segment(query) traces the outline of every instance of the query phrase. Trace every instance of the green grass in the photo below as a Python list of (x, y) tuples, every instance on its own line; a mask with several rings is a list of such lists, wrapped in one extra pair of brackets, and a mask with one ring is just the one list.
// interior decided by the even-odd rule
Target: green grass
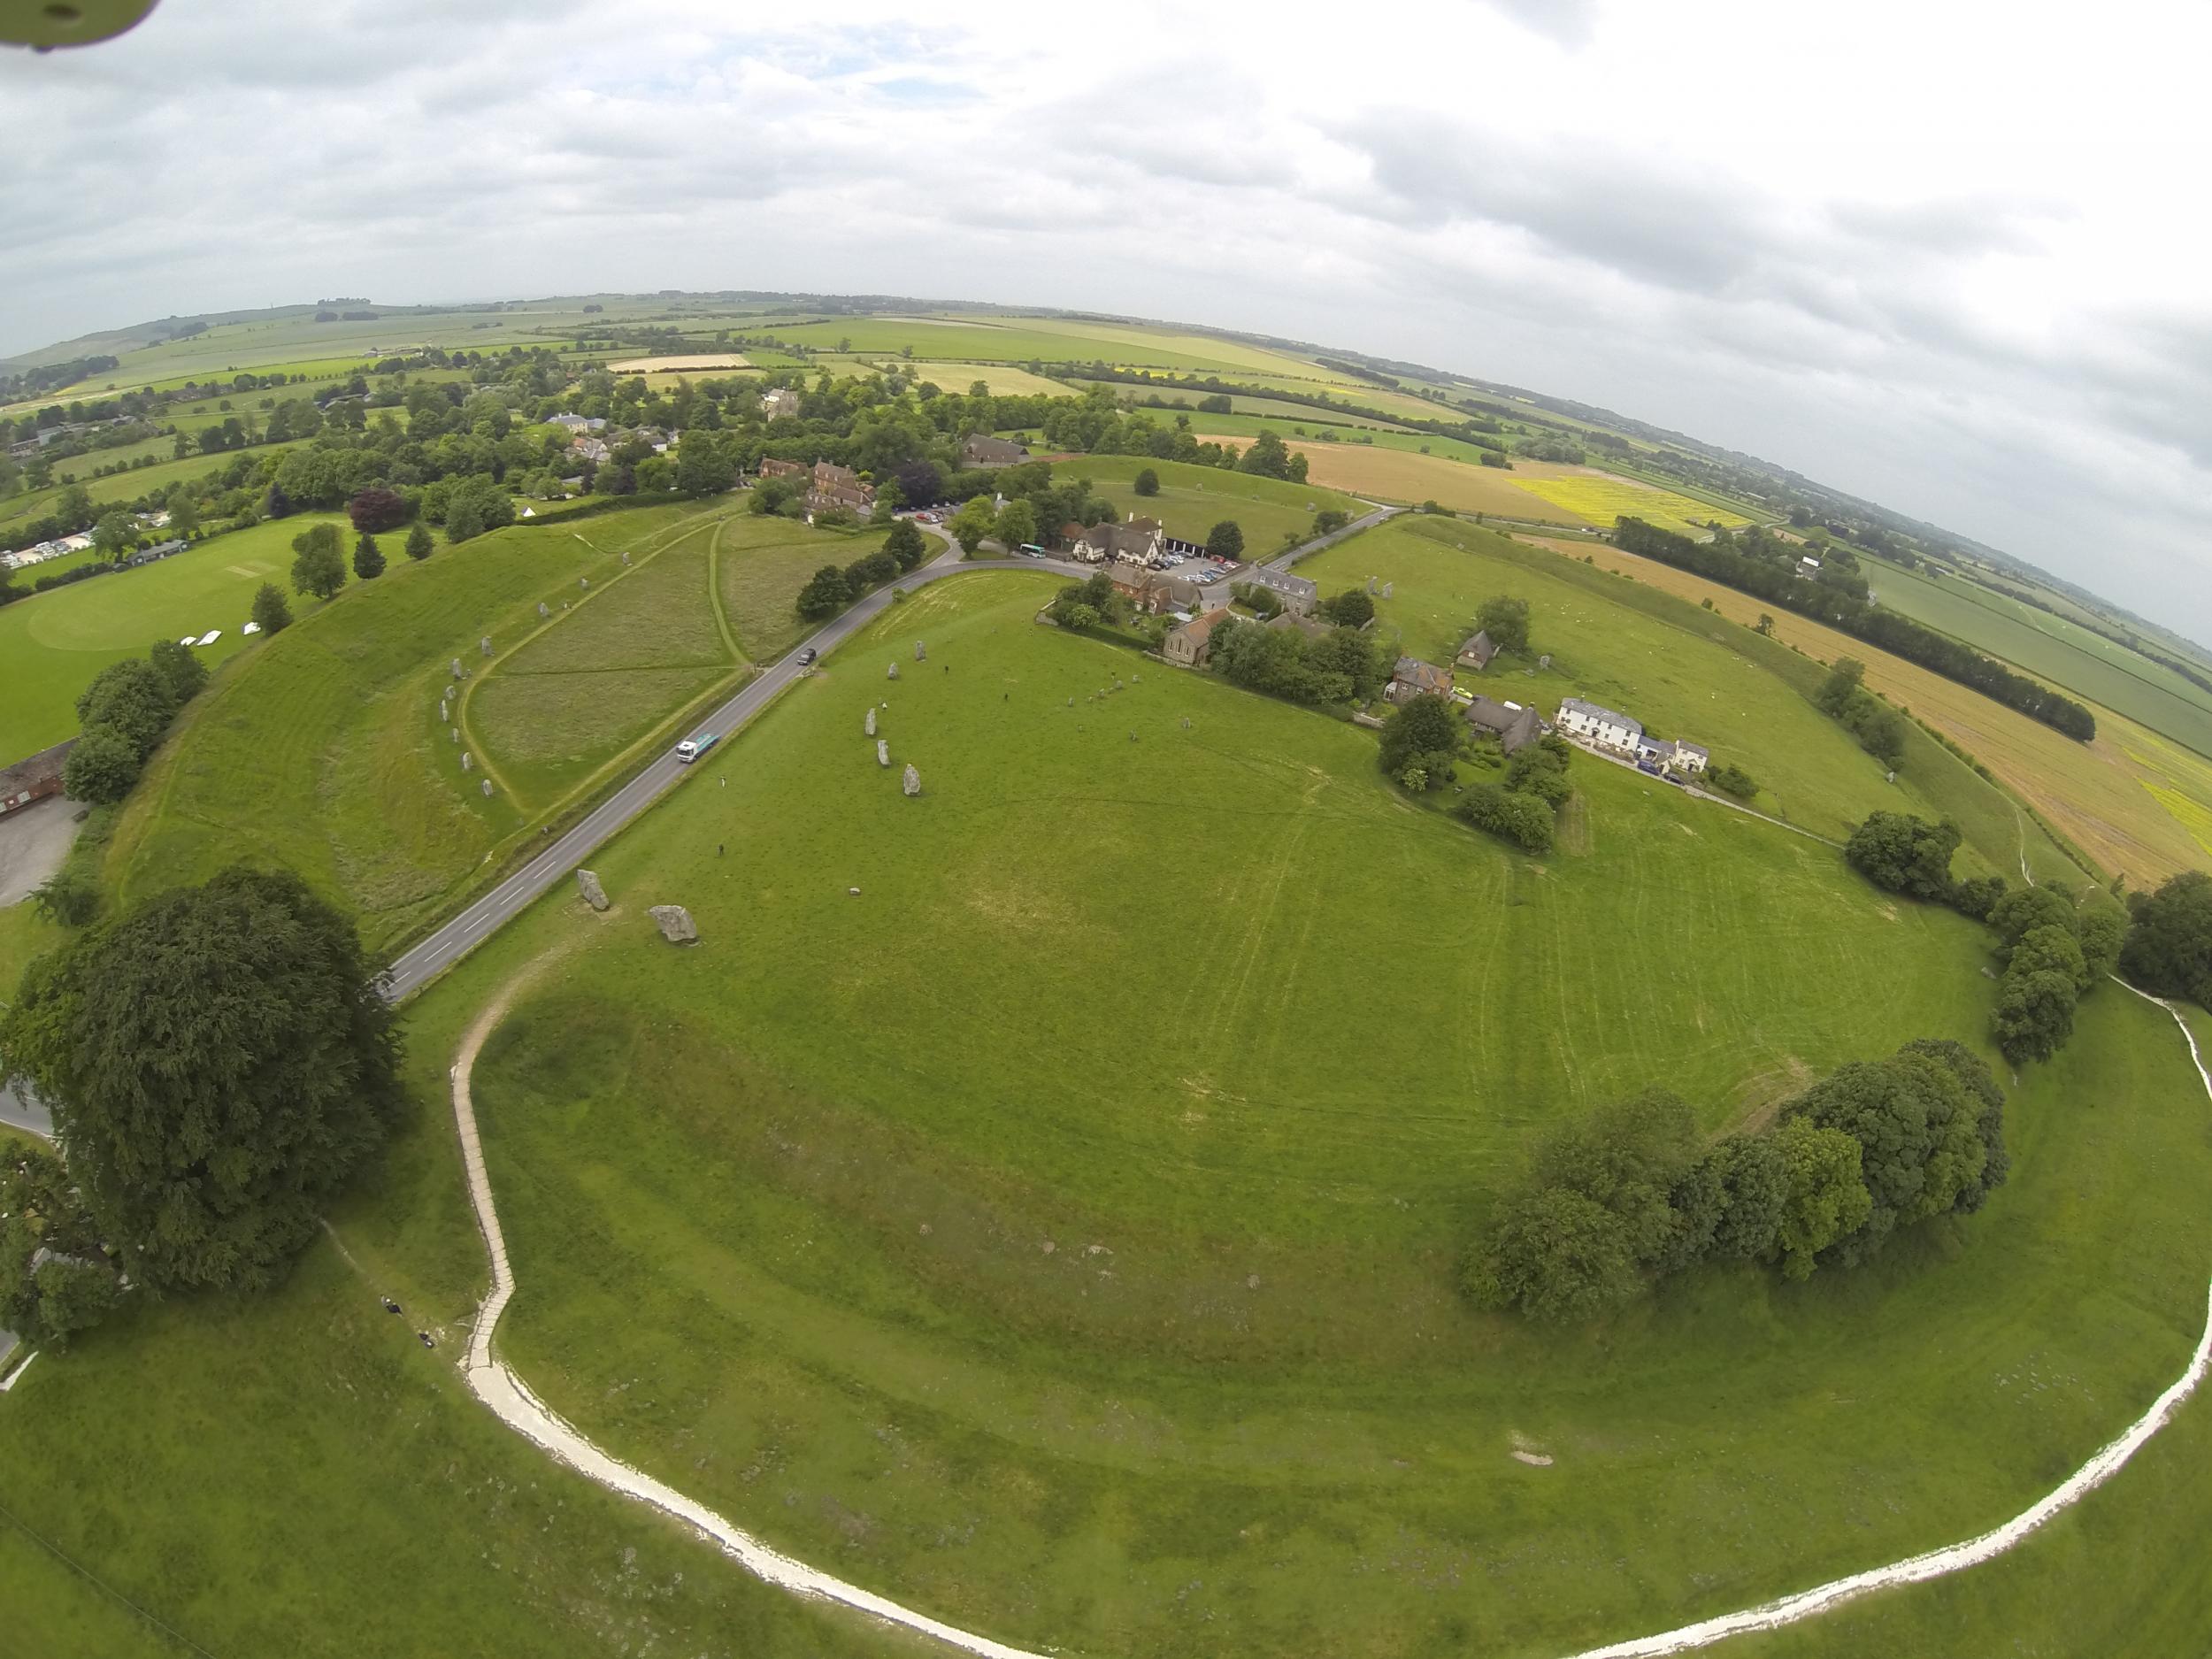
[(1742, 764), (1762, 783), (1758, 808), (1839, 839), (1873, 809), (1920, 807), (1909, 771), (1897, 787), (1885, 783), (1883, 768), (1832, 721), (1738, 645), (1744, 631), (1685, 603), (1671, 618), (1632, 608), (1620, 578), (1578, 577), (1565, 561), (1545, 556), (1540, 561), (1491, 533), (1459, 522), (1400, 518), (1303, 562), (1299, 569), (1329, 594), (1363, 585), (1370, 575), (1394, 588), (1394, 597), (1377, 600), (1379, 626), (1398, 633), (1407, 655), (1449, 665), (1484, 600), (1500, 593), (1522, 597), (1532, 605), (1532, 649), (1552, 657), (1548, 670), (1504, 658), (1482, 673), (1459, 676), (1468, 688), (1537, 706), (1550, 718), (1563, 696), (1575, 695), (1629, 714), (1655, 733), (1698, 742), (1721, 762)]
[[(521, 1282), (505, 1351), (549, 1402), (618, 1451), (822, 1564), (1005, 1638), (1094, 1652), (1545, 1653), (1732, 1607), (1975, 1531), (2039, 1496), (2178, 1371), (2202, 1318), (2204, 1100), (2162, 1014), (2116, 995), (2090, 998), (2075, 1045), (2014, 1096), (2015, 1179), (1980, 1217), (1909, 1240), (1874, 1270), (1789, 1287), (1752, 1271), (1703, 1273), (1598, 1332), (1551, 1334), (1466, 1312), (1448, 1282), (1471, 1205), (1511, 1162), (1532, 1124), (1655, 1079), (1682, 1090), (1709, 1129), (1759, 1110), (1806, 1074), (1924, 1033), (1980, 1041), (1992, 996), (1981, 932), (1943, 912), (1885, 904), (1819, 845), (1581, 762), (1582, 833), (1538, 866), (1401, 802), (1377, 780), (1364, 733), (1029, 623), (1048, 581), (980, 575), (920, 595), (736, 741), (728, 788), (682, 793), (597, 860), (617, 909), (590, 918), (565, 895), (538, 907), (411, 1017), (450, 1025), (513, 968), (561, 950), (479, 1067), (489, 1154)], [(910, 802), (866, 752), (859, 713), (889, 690), (885, 732), (926, 788)], [(864, 665), (918, 632), (948, 671), (885, 687)], [(653, 937), (641, 909), (672, 897), (693, 909), (704, 942), (679, 953)], [(1534, 1471), (1508, 1456), (1519, 1435), (1558, 1460)]]
[[(96, 457), (88, 456), (57, 465), (56, 479), (74, 471), (90, 499), (96, 504), (131, 503), (144, 495), (162, 494), (176, 483), (194, 480), (225, 465), (230, 457), (196, 456), (181, 460), (170, 460), (98, 478), (88, 476)], [(58, 482), (47, 489), (0, 499), (0, 542), (15, 543), (23, 527), (52, 510), (67, 485)], [(291, 445), (282, 444), (246, 450), (257, 457), (281, 454)]]
[(1869, 557), (1865, 572), (1882, 603), (2081, 697), (2119, 713), (2207, 757), (2212, 757), (2212, 695), (2124, 646), (2078, 625), (1956, 578), (1936, 580)]
[(531, 675), (573, 672), (731, 664), (732, 654), (718, 626), (710, 598), (708, 543), (714, 527), (709, 523), (693, 530), (638, 567), (563, 604), (552, 624), (494, 665), (493, 675)]
[[(1088, 478), (1125, 518), (1131, 512), (1158, 518), (1168, 534), (1203, 544), (1214, 525), (1225, 518), (1236, 520), (1243, 531), (1248, 557), (1271, 557), (1294, 533), (1301, 540), (1310, 534), (1315, 512), (1333, 508), (1356, 517), (1369, 510), (1356, 498), (1332, 490), (1214, 468), (1137, 457), (1082, 455), (1055, 464), (1056, 479)], [(1141, 498), (1133, 491), (1136, 472), (1148, 467), (1158, 474), (1161, 488), (1156, 495)]]
[[(817, 626), (799, 617), (795, 603), (806, 582), (824, 565), (844, 566), (881, 547), (886, 532), (869, 526), (852, 533), (818, 529), (780, 517), (743, 514), (725, 520), (718, 534), (716, 555), (718, 588), (724, 612), (747, 659), (764, 665), (778, 660)], [(933, 538), (926, 557), (935, 557), (941, 547)]]
[(249, 655), (190, 705), (127, 803), (107, 867), (115, 887), (129, 901), (173, 884), (197, 880), (238, 858), (283, 863), (359, 913), (365, 939), (380, 949), (435, 916), (528, 824), (532, 804), (502, 791), (484, 799), (436, 713), (456, 657), (474, 674), (480, 636), (513, 642), (539, 627), (538, 603), (563, 603), (582, 575), (601, 585), (619, 571), (619, 550), (649, 551), (657, 539), (682, 534), (703, 510), (673, 505), (636, 509), (572, 525), (514, 526), (415, 562), (398, 557), (374, 583), (352, 583), (331, 603)]
[[(288, 593), (292, 539), (316, 522), (344, 522), (342, 516), (303, 514), (219, 536), (162, 561), (37, 594), (0, 610), (0, 660), (7, 664), (8, 696), (0, 702), (0, 756), (16, 759), (76, 734), (75, 699), (103, 667), (125, 657), (142, 656), (155, 641), (221, 630), (221, 639), (197, 652), (202, 660), (217, 666), (257, 642), (242, 633), (255, 593), (264, 581), (274, 581)], [(291, 595), (296, 618), (315, 610), (319, 602)]]

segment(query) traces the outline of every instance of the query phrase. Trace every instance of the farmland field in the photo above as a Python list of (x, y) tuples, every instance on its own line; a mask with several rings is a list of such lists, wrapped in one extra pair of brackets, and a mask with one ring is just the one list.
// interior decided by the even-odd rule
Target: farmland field
[[(57, 464), (57, 478), (81, 466), (83, 472), (77, 478), (94, 503), (125, 503), (145, 495), (163, 493), (176, 483), (195, 480), (224, 465), (229, 456), (196, 456), (181, 460), (170, 460), (98, 478), (89, 477), (89, 469), (100, 457), (88, 456)], [(43, 491), (29, 491), (0, 501), (0, 543), (15, 544), (20, 527), (49, 512), (67, 486), (59, 483)], [(257, 446), (250, 452), (255, 456), (280, 455), (290, 445)]]
[(220, 630), (222, 638), (196, 652), (210, 665), (219, 665), (253, 642), (241, 632), (259, 585), (271, 580), (287, 591), (296, 618), (319, 609), (319, 602), (289, 593), (290, 541), (317, 521), (344, 523), (342, 516), (303, 514), (211, 539), (165, 560), (35, 595), (0, 610), (0, 664), (4, 664), (7, 695), (0, 700), (0, 757), (11, 762), (76, 733), (75, 700), (102, 667), (127, 657), (142, 656), (154, 641)]
[(2124, 716), (2212, 760), (2212, 694), (2108, 638), (1967, 581), (1931, 579), (1870, 557), (1865, 571), (1881, 603), (2073, 694)]
[[(1824, 847), (1602, 766), (1578, 764), (1587, 846), (1531, 864), (1396, 797), (1357, 730), (1149, 664), (1102, 709), (1091, 695), (1140, 659), (1029, 623), (1051, 581), (978, 573), (927, 589), (737, 739), (728, 788), (681, 793), (598, 859), (616, 908), (603, 918), (556, 895), (429, 992), (410, 1017), (428, 1066), (495, 984), (542, 964), (477, 1069), (479, 1110), (522, 1284), (503, 1351), (547, 1402), (611, 1448), (807, 1558), (1005, 1640), (1141, 1656), (1193, 1651), (1548, 1654), (1735, 1606), (1973, 1532), (2039, 1496), (2179, 1371), (2203, 1316), (2203, 1094), (2164, 1014), (2113, 990), (2089, 998), (2074, 1045), (2013, 1092), (2014, 1179), (1978, 1217), (1895, 1248), (1876, 1268), (1792, 1286), (1752, 1271), (1703, 1273), (1595, 1333), (1548, 1333), (1466, 1310), (1449, 1286), (1463, 1218), (1537, 1122), (1662, 1079), (1717, 1129), (1834, 1064), (1924, 1033), (1980, 1043), (1993, 995), (1982, 932), (1947, 913), (1883, 902)], [(882, 647), (924, 631), (949, 669), (893, 690), (887, 732), (926, 791), (905, 801), (858, 735)], [(692, 908), (705, 942), (676, 953), (653, 937), (641, 907), (673, 897)], [(1144, 1042), (1100, 1012), (1099, 987), (1162, 1029)], [(1164, 849), (1197, 849), (1156, 903)]]
[[(2132, 887), (2147, 887), (2184, 869), (2201, 867), (2212, 849), (2212, 764), (2108, 710), (2095, 710), (2099, 735), (2086, 746), (1955, 683), (1802, 618), (1786, 613), (1774, 617), (1774, 636), (1822, 662), (1849, 655), (1867, 664), (1867, 683), (1962, 746), (2085, 851), (2106, 872), (2124, 874)], [(1631, 572), (1638, 581), (1701, 602), (1709, 597), (1719, 613), (1749, 626), (1762, 613), (1762, 603), (1748, 595), (1613, 548), (1562, 544), (1559, 550), (1578, 558), (1589, 550), (1602, 567)]]
[(732, 352), (715, 352), (697, 354), (682, 354), (623, 359), (608, 363), (607, 368), (618, 374), (691, 373), (711, 370), (741, 370), (751, 366), (741, 354)]
[(1004, 364), (973, 364), (945, 361), (902, 363), (897, 365), (901, 373), (921, 381), (933, 382), (945, 391), (964, 395), (974, 382), (981, 380), (994, 396), (1068, 396), (1074, 388), (1064, 383)]
[[(1168, 535), (1202, 544), (1215, 523), (1233, 518), (1243, 531), (1248, 557), (1269, 557), (1291, 540), (1308, 536), (1317, 511), (1336, 509), (1356, 518), (1369, 509), (1353, 497), (1310, 483), (1302, 485), (1220, 469), (1138, 457), (1079, 455), (1055, 463), (1055, 479), (1090, 478), (1100, 495), (1113, 502), (1125, 518), (1132, 513), (1158, 518)], [(1155, 496), (1139, 497), (1133, 487), (1136, 473), (1148, 467), (1156, 472), (1162, 487)]]
[[(1588, 522), (1576, 514), (1548, 503), (1520, 488), (1512, 481), (1517, 473), (1486, 467), (1439, 454), (1425, 455), (1390, 447), (1290, 440), (1289, 448), (1307, 457), (1310, 480), (1367, 498), (1414, 505), (1430, 499), (1453, 510), (1580, 527)], [(1249, 439), (1224, 434), (1219, 440), (1246, 446)], [(1549, 464), (1523, 463), (1517, 465), (1532, 470)], [(1210, 427), (1202, 437), (1216, 437)]]
[[(744, 514), (727, 517), (717, 531), (716, 562), (720, 604), (744, 657), (761, 665), (775, 662), (812, 628), (796, 612), (797, 597), (808, 580), (823, 565), (845, 565), (880, 548), (887, 532), (870, 526), (849, 534), (814, 528), (781, 518)], [(932, 536), (926, 557), (933, 557), (941, 547)]]
[(1681, 534), (1693, 534), (1697, 526), (1714, 522), (1731, 529), (1750, 522), (1740, 513), (1653, 486), (1584, 468), (1520, 480), (1517, 487), (1591, 522), (1609, 526), (1620, 516), (1636, 516), (1661, 528)]

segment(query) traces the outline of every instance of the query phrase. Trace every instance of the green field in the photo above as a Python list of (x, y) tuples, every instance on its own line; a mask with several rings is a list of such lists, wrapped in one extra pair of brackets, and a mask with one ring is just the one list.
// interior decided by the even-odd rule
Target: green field
[[(1157, 518), (1170, 536), (1203, 544), (1212, 526), (1225, 518), (1236, 520), (1243, 531), (1248, 557), (1270, 557), (1293, 538), (1302, 540), (1310, 534), (1315, 513), (1332, 509), (1356, 517), (1369, 510), (1364, 503), (1340, 492), (1210, 467), (1137, 457), (1080, 455), (1055, 463), (1056, 479), (1088, 478), (1125, 518), (1133, 513)], [(1148, 467), (1156, 472), (1161, 487), (1156, 496), (1140, 497), (1133, 486), (1137, 472)]]
[[(229, 456), (198, 456), (130, 469), (99, 479), (88, 476), (98, 457), (88, 456), (57, 465), (56, 478), (82, 469), (80, 481), (95, 504), (131, 503), (145, 495), (164, 494), (174, 484), (194, 480), (227, 465)], [(45, 490), (27, 492), (0, 499), (0, 543), (19, 541), (20, 528), (53, 510), (67, 485), (58, 483)], [(250, 451), (256, 458), (284, 453), (290, 444), (258, 446)]]
[[(345, 523), (342, 515), (303, 514), (217, 537), (160, 562), (36, 594), (0, 610), (0, 661), (6, 664), (7, 697), (0, 700), (0, 755), (12, 760), (63, 741), (77, 733), (74, 701), (102, 667), (127, 657), (142, 656), (155, 641), (220, 630), (222, 638), (196, 653), (211, 665), (219, 664), (256, 641), (242, 634), (255, 592), (266, 580), (289, 592), (292, 539), (317, 522)], [(291, 594), (296, 618), (319, 609), (319, 601)]]
[[(478, 1068), (478, 1097), (523, 1294), (503, 1342), (547, 1402), (607, 1445), (810, 1560), (1002, 1638), (1096, 1653), (1547, 1653), (1728, 1608), (1970, 1532), (2039, 1496), (2178, 1371), (2202, 1317), (2203, 1095), (2162, 1013), (2114, 994), (2092, 998), (2074, 1046), (2014, 1095), (2015, 1179), (1978, 1217), (1909, 1241), (1875, 1269), (1793, 1288), (1751, 1271), (1705, 1273), (1595, 1333), (1547, 1333), (1465, 1311), (1448, 1284), (1465, 1214), (1539, 1121), (1656, 1079), (1683, 1091), (1711, 1129), (1757, 1110), (1815, 1071), (1922, 1033), (1979, 1040), (1992, 995), (1980, 931), (1945, 913), (1883, 903), (1822, 847), (1605, 767), (1577, 764), (1587, 833), (1540, 865), (1507, 855), (1386, 790), (1362, 733), (1029, 623), (1050, 582), (981, 575), (932, 588), (737, 740), (729, 788), (684, 793), (597, 859), (617, 909), (596, 919), (559, 894), (427, 995), (413, 1018), (449, 1030), (505, 975), (554, 952)], [(918, 633), (951, 672), (892, 687), (885, 729), (926, 791), (906, 802), (858, 735), (882, 648)], [(706, 942), (680, 954), (650, 935), (643, 905), (688, 904)]]
[[(806, 581), (825, 565), (845, 565), (880, 547), (887, 533), (871, 526), (849, 533), (814, 529), (781, 518), (743, 515), (726, 518), (718, 533), (716, 557), (718, 590), (722, 610), (745, 657), (764, 666), (780, 658), (814, 627), (797, 614), (796, 600)], [(933, 537), (929, 557), (938, 550)]]
[(1935, 580), (1868, 557), (1865, 572), (1880, 603), (2091, 702), (2114, 710), (2206, 757), (2212, 757), (2212, 695), (2108, 637), (1957, 578)]

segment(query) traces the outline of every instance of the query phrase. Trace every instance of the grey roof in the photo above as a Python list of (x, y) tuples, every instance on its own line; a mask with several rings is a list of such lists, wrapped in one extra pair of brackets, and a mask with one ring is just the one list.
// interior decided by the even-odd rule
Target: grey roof
[(1235, 572), (1234, 579), (1267, 588), (1279, 594), (1311, 600), (1318, 595), (1317, 582), (1255, 564)]
[(1534, 708), (1525, 705), (1513, 705), (1485, 696), (1478, 696), (1466, 710), (1469, 723), (1497, 734), (1506, 753), (1511, 754), (1542, 733), (1546, 724)]
[(1485, 665), (1497, 653), (1498, 648), (1490, 639), (1486, 631), (1479, 631), (1463, 644), (1458, 654), (1462, 657), (1472, 656), (1477, 659), (1479, 666)]
[(1632, 735), (1640, 735), (1643, 729), (1639, 722), (1629, 717), (1578, 698), (1570, 697), (1563, 700), (1561, 706), (1563, 712), (1575, 712), (1593, 720), (1625, 727)]

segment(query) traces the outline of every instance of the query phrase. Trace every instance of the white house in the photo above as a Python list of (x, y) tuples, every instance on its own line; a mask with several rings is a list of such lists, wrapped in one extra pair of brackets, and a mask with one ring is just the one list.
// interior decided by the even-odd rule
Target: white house
[(1634, 746), (1639, 761), (1647, 761), (1664, 770), (1700, 772), (1705, 770), (1709, 761), (1709, 752), (1701, 746), (1676, 740), (1656, 738), (1646, 733), (1639, 736)]
[(802, 401), (802, 395), (795, 389), (779, 388), (771, 390), (760, 398), (760, 407), (763, 413), (771, 420), (784, 415), (796, 415), (799, 411)]
[(1635, 754), (1643, 729), (1637, 720), (1607, 709), (1572, 697), (1563, 700), (1555, 725), (1569, 735), (1598, 746), (1627, 754)]

